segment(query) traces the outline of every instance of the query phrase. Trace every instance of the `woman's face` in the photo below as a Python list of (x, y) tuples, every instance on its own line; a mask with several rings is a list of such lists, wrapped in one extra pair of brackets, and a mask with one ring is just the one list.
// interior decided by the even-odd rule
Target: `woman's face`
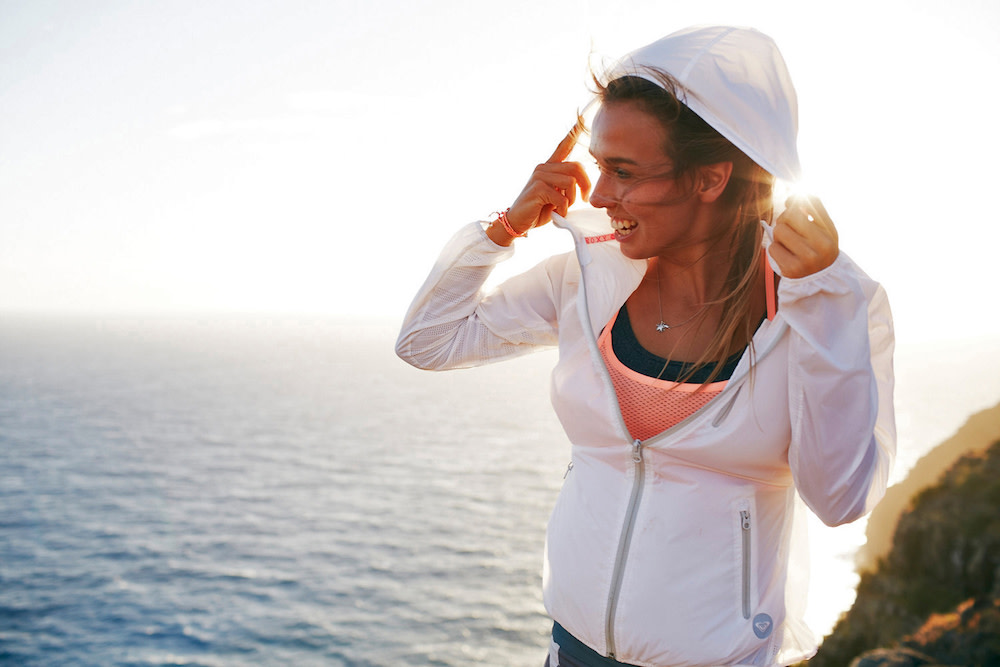
[(642, 259), (663, 255), (704, 242), (710, 235), (710, 229), (699, 229), (698, 200), (672, 172), (672, 163), (663, 148), (667, 141), (666, 131), (656, 118), (631, 102), (613, 102), (603, 106), (594, 119), (591, 130), (590, 151), (597, 162), (601, 175), (590, 196), (590, 204), (607, 210), (623, 254), (634, 259)]

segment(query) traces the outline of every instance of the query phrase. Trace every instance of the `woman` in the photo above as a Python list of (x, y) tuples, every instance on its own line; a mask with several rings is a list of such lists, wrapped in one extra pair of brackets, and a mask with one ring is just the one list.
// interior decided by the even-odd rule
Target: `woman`
[[(579, 133), (572, 131), (546, 163), (539, 165), (513, 206), (496, 220), (464, 227), (448, 244), (407, 314), (396, 353), (419, 368), (448, 369), (491, 362), (549, 345), (560, 347), (552, 382), (552, 403), (572, 443), (572, 460), (547, 528), (543, 599), (555, 622), (548, 665), (781, 665), (807, 658), (816, 644), (802, 620), (805, 583), (800, 579), (801, 500), (828, 525), (850, 522), (868, 512), (884, 492), (894, 450), (891, 314), (883, 290), (839, 250), (836, 229), (818, 199), (793, 199), (772, 226), (774, 178), (792, 181), (798, 176), (795, 94), (780, 54), (771, 39), (753, 30), (715, 27), (683, 30), (632, 53), (599, 86), (600, 109), (592, 124), (590, 150), (602, 173), (592, 192), (582, 165), (566, 161)], [(513, 240), (551, 219), (574, 235), (576, 253), (556, 256), (484, 295), (480, 288), (494, 265), (510, 255)], [(578, 191), (600, 212), (566, 215)], [(596, 217), (604, 229), (587, 230)]]

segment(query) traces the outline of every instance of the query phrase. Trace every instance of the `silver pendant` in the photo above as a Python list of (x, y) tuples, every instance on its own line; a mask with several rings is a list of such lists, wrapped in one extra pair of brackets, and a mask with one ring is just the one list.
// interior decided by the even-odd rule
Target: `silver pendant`
[(671, 327), (661, 320), (656, 326), (656, 331), (659, 332), (670, 329), (670, 328)]

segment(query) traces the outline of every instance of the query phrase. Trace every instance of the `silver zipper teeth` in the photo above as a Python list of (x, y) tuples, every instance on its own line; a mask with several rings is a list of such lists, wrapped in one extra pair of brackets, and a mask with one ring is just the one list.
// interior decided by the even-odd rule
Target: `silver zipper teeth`
[(614, 636), (614, 627), (618, 600), (636, 517), (644, 483), (645, 470), (642, 455), (642, 442), (636, 438), (633, 443), (633, 453), (632, 457), (635, 467), (636, 474), (632, 489), (625, 521), (620, 538), (609, 595), (608, 608), (606, 620), (606, 639), (608, 658), (614, 660), (616, 651)]
[(740, 510), (742, 541), (742, 609), (744, 619), (749, 619), (751, 611), (750, 604), (751, 562), (751, 516), (748, 510)]
[[(614, 623), (620, 586), (632, 533), (633, 525), (644, 481), (644, 470), (641, 453), (642, 443), (636, 439), (633, 443), (633, 458), (636, 470), (636, 478), (633, 484), (625, 523), (622, 528), (608, 600), (608, 611), (606, 619), (606, 638), (608, 657), (615, 660)], [(592, 356), (596, 365), (601, 371), (601, 377), (610, 396), (616, 396), (610, 374), (602, 360), (596, 337), (591, 321), (587, 296), (587, 273), (584, 258), (580, 256), (580, 246), (577, 242), (577, 253), (581, 267), (581, 279), (580, 286), (582, 299), (578, 303), (578, 311)], [(612, 412), (617, 415), (621, 431), (626, 437), (631, 438), (619, 406), (615, 400)]]

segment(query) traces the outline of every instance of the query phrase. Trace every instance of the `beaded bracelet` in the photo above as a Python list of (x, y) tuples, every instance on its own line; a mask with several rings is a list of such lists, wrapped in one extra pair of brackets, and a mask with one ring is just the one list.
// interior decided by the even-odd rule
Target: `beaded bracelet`
[(514, 238), (527, 237), (527, 231), (520, 233), (516, 232), (510, 224), (507, 218), (507, 213), (511, 209), (509, 208), (501, 212), (498, 212), (498, 219), (507, 233)]

